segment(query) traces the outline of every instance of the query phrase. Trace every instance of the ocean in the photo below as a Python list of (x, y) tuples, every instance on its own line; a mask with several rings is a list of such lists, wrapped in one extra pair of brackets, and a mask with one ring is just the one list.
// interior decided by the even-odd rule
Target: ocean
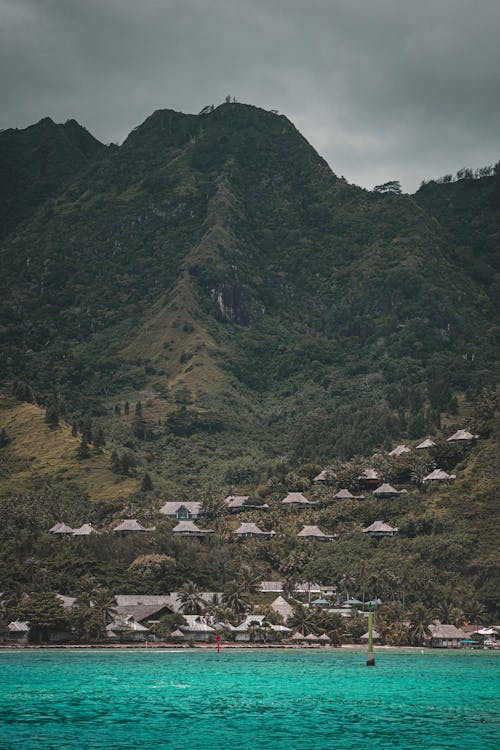
[(218, 655), (215, 649), (149, 650), (141, 649), (125, 650), (0, 650), (0, 749), (5, 750), (104, 750), (167, 749), (174, 750), (354, 750), (358, 748), (496, 750), (500, 747), (500, 655), (491, 652), (401, 651), (379, 651), (375, 668), (366, 668), (364, 652), (328, 649), (266, 650), (223, 650)]

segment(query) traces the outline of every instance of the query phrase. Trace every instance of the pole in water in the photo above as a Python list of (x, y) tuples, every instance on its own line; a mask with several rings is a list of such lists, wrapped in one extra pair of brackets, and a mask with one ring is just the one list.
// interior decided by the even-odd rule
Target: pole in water
[(370, 610), (368, 613), (368, 650), (366, 664), (368, 666), (375, 666), (375, 658), (373, 646), (373, 613), (370, 606)]
[(216, 636), (217, 648), (217, 653), (220, 653), (221, 643), (221, 637), (218, 633)]

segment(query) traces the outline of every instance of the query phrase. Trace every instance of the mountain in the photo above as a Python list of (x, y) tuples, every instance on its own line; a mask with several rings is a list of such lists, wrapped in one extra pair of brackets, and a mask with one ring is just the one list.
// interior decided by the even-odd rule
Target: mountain
[[(146, 546), (152, 554), (168, 553), (176, 562), (176, 586), (188, 578), (213, 589), (241, 564), (242, 552), (231, 539), (232, 521), (221, 517), (220, 498), (235, 488), (271, 504), (267, 520), (256, 511), (246, 519), (276, 526), (278, 537), (266, 550), (248, 545), (243, 556), (266, 576), (293, 575), (330, 582), (354, 568), (359, 583), (371, 563), (385, 597), (392, 591), (386, 568), (404, 569), (414, 600), (433, 605), (445, 596), (471, 601), (476, 595), (493, 613), (495, 577), (495, 480), (491, 467), (499, 442), (495, 424), (498, 338), (498, 216), (500, 175), (424, 185), (414, 196), (366, 191), (338, 177), (285, 116), (230, 102), (195, 116), (160, 109), (133, 131), (121, 146), (104, 147), (74, 120), (60, 126), (47, 119), (27, 129), (0, 132), (1, 275), (0, 280), (0, 513), (5, 543), (0, 548), (6, 574), (1, 586), (31, 586), (25, 559), (38, 560), (56, 587), (70, 594), (74, 581), (89, 571), (108, 586), (164, 589), (161, 580), (137, 580), (129, 570), (146, 541), (89, 541), (89, 548), (55, 548), (43, 532), (58, 520), (79, 524), (88, 520), (105, 529), (129, 512), (160, 529)], [(178, 545), (157, 510), (164, 500), (203, 498), (219, 531), (214, 543)], [(397, 499), (335, 502), (334, 491), (318, 488), (311, 479), (325, 465), (334, 465), (338, 480), (355, 491), (360, 470), (376, 464), (385, 480), (405, 484), (409, 492)], [(280, 516), (280, 498), (290, 490), (309, 492), (320, 505), (303, 518), (340, 535), (337, 545), (305, 554), (294, 538), (300, 519)], [(424, 472), (436, 464), (460, 475), (453, 488), (426, 493), (420, 486)], [(439, 442), (429, 461), (414, 451), (409, 458), (389, 459), (385, 453), (399, 441), (415, 445), (427, 434)], [(360, 530), (378, 517), (400, 526), (400, 535), (376, 548)], [(455, 451), (444, 438), (464, 425), (481, 434), (480, 444)], [(19, 532), (23, 540), (18, 549), (9, 543)]]
[[(439, 412), (454, 407), (456, 396), (471, 389), (474, 393), (493, 378), (495, 307), (487, 295), (492, 275), (470, 274), (470, 258), (481, 239), (468, 251), (456, 249), (460, 205), (456, 206), (455, 231), (446, 223), (441, 202), (421, 190), (415, 197), (372, 193), (339, 179), (285, 117), (241, 104), (225, 104), (203, 115), (186, 115), (168, 110), (157, 111), (130, 134), (121, 148), (101, 149), (80, 126), (43, 121), (33, 128), (57, 134), (57, 161), (69, 165), (67, 140), (82, 161), (58, 186), (47, 187), (46, 200), (2, 244), (2, 347), (7, 356), (6, 379), (23, 378), (45, 399), (56, 392), (67, 412), (111, 416), (113, 401), (146, 399), (146, 417), (154, 425), (155, 447), (177, 435), (191, 435), (193, 476), (214, 468), (214, 461), (200, 458), (205, 443), (225, 454), (236, 438), (246, 453), (256, 450), (260, 457), (290, 454), (316, 461), (368, 451), (391, 440), (403, 428), (414, 436), (438, 423)], [(1, 133), (4, 147), (27, 136), (28, 130)], [(174, 445), (171, 477), (177, 474), (178, 448)], [(494, 199), (484, 208), (494, 226)], [(158, 429), (158, 420), (170, 421), (173, 429)], [(497, 191), (499, 176), (487, 179)], [(495, 253), (488, 251), (488, 263), (495, 263)], [(35, 160), (32, 171), (45, 173)], [(29, 148), (18, 161), (29, 161)]]
[(56, 124), (48, 117), (25, 129), (10, 129), (0, 132), (0, 236), (12, 231), (20, 222), (29, 217), (43, 204), (60, 190), (66, 182), (80, 172), (84, 167), (105, 150), (105, 146), (98, 141), (84, 128), (74, 120), (69, 120), (63, 124)]

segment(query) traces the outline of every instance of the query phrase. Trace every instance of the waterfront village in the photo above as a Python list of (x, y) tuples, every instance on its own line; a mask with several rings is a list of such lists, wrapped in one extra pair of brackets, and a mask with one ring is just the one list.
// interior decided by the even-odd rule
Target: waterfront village
[[(190, 646), (219, 642), (238, 645), (321, 647), (368, 643), (367, 616), (370, 611), (376, 616), (372, 639), (377, 643), (400, 646), (426, 646), (434, 648), (500, 648), (500, 626), (482, 622), (450, 623), (427, 619), (423, 611), (399, 623), (396, 630), (377, 613), (383, 603), (377, 593), (362, 600), (349, 595), (350, 578), (347, 573), (341, 582), (320, 583), (292, 580), (257, 580), (248, 569), (246, 586), (218, 592), (201, 590), (189, 580), (177, 591), (166, 594), (152, 594), (148, 592), (102, 595), (98, 588), (70, 595), (57, 593), (26, 596), (14, 604), (0, 594), (0, 642), (8, 646), (85, 644), (156, 645), (172, 644)], [(277, 535), (265, 520), (270, 506), (247, 495), (232, 493), (224, 499), (225, 512), (234, 517), (251, 512), (254, 520), (235, 523), (234, 538), (265, 543)], [(339, 487), (338, 479), (328, 467), (314, 477), (316, 485), (336, 485), (335, 500), (364, 500), (367, 492), (379, 499), (389, 499), (409, 492), (406, 488), (396, 489), (375, 469), (367, 466), (357, 478), (358, 494), (345, 487)], [(202, 526), (204, 511), (202, 501), (167, 501), (159, 509), (159, 513), (170, 520), (172, 537), (193, 539), (203, 545), (203, 539), (216, 535), (216, 530)], [(111, 528), (97, 529), (89, 522), (74, 529), (61, 519), (46, 532), (69, 543), (85, 544), (85, 539), (102, 533), (119, 537), (139, 537), (154, 534), (157, 527), (143, 525), (137, 518), (126, 518)], [(329, 544), (337, 540), (337, 534), (324, 531), (318, 525), (304, 523), (296, 535), (305, 544)], [(300, 515), (318, 505), (302, 492), (292, 491), (280, 500), (282, 510)], [(398, 528), (381, 519), (374, 519), (361, 532), (376, 543), (399, 532)], [(453, 482), (457, 477), (439, 468), (434, 468), (419, 481), (422, 489)], [(413, 451), (427, 451), (436, 444), (428, 437), (414, 447), (399, 445), (387, 454), (394, 460)], [(462, 429), (447, 438), (448, 443), (471, 443), (480, 437)], [(19, 613), (13, 620), (8, 616), (13, 612)]]

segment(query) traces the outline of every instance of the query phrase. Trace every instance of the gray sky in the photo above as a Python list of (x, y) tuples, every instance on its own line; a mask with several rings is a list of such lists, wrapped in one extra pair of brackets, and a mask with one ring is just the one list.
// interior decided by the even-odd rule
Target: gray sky
[(483, 166), (500, 160), (500, 0), (0, 0), (0, 127), (24, 127), (47, 115), (60, 122), (73, 116), (103, 142), (119, 142), (155, 109), (167, 108), (196, 113), (206, 104), (220, 103), (229, 92), (240, 101), (285, 113), (338, 174), (367, 188), (390, 179), (400, 179), (405, 189), (414, 190), (423, 178), (436, 177), (464, 166)]

